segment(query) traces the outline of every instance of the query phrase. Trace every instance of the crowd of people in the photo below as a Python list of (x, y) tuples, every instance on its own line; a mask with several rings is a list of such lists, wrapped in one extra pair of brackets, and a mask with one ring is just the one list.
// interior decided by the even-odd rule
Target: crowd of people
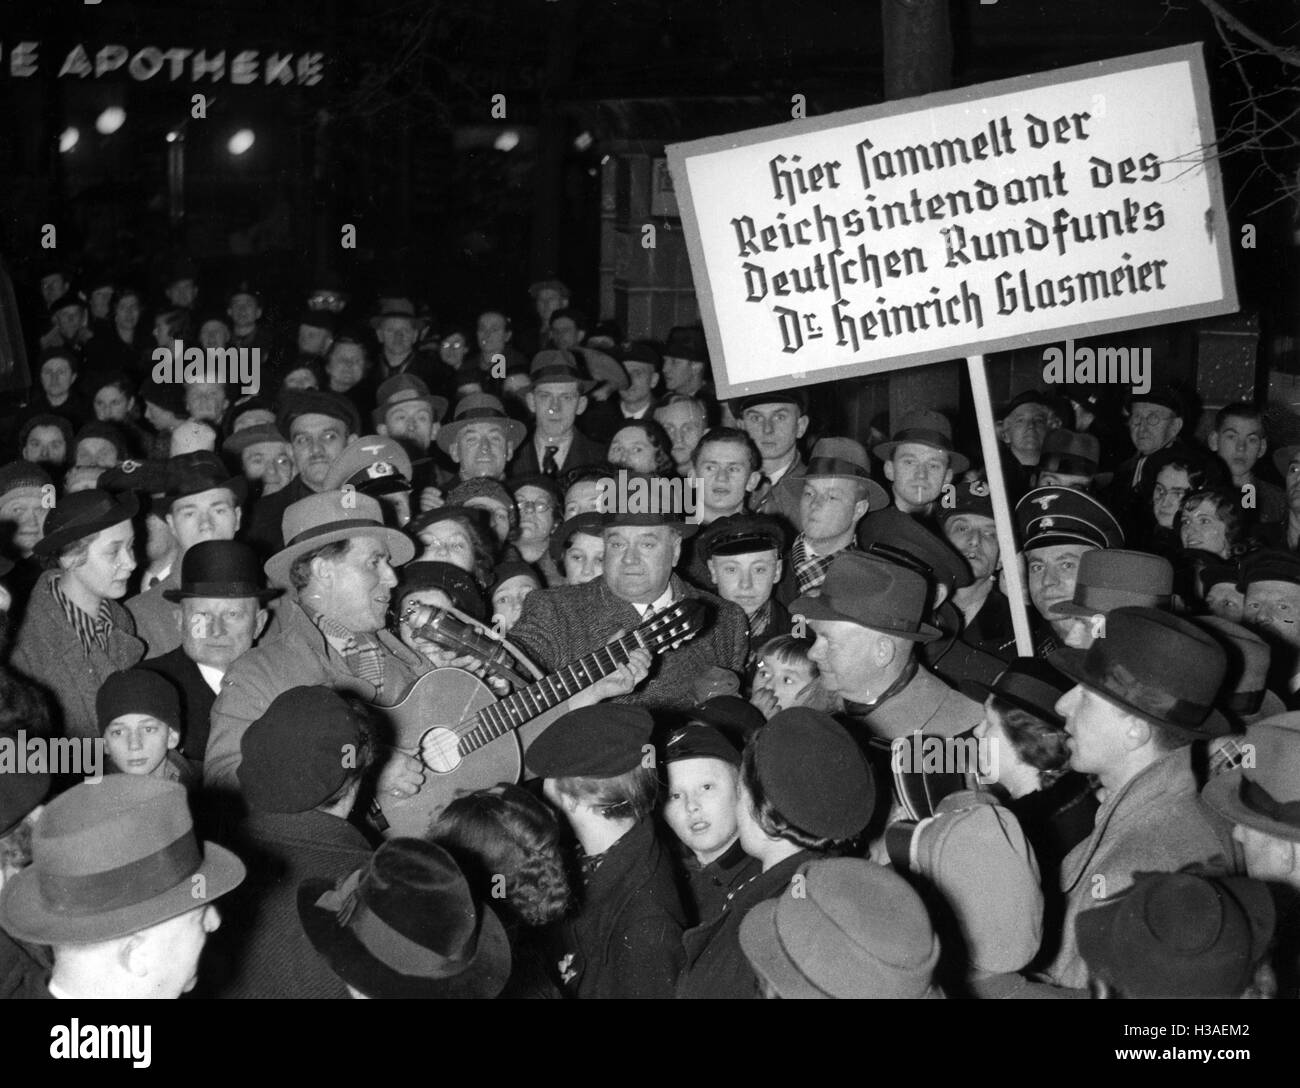
[[(176, 268), (153, 311), (138, 288), (59, 267), (39, 279), (49, 320), (0, 471), (0, 995), (7, 997), (708, 997), (859, 998), (1296, 997), (1300, 983), (1300, 445), (1272, 449), (1259, 405), (1221, 407), (1201, 442), (1181, 392), (1158, 384), (1119, 403), (1083, 386), (1023, 390), (998, 412), (1001, 469), (1014, 509), (1017, 555), (1002, 554), (980, 451), (955, 447), (951, 419), (922, 406), (861, 435), (828, 434), (799, 387), (719, 400), (700, 327), (638, 341), (580, 311), (558, 280), (532, 285), (533, 314), (516, 329), (504, 309), (484, 310), (473, 327), (439, 323), (397, 291), (364, 308), (332, 279), (311, 288), (296, 326), (272, 328), (256, 287), (243, 282), (206, 310), (196, 269)], [(253, 352), (256, 391), (206, 371), (174, 381), (152, 359), (177, 344)], [(1022, 563), (1034, 652), (1019, 656), (1003, 571)], [(446, 777), (479, 773), (504, 743), (516, 756), (496, 783)]]

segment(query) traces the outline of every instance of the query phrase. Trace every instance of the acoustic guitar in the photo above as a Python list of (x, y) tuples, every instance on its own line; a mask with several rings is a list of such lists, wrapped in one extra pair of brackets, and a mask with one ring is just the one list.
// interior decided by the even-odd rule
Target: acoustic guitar
[(421, 759), (427, 771), (421, 791), (410, 797), (379, 796), (378, 800), (391, 836), (421, 836), (456, 795), (519, 779), (523, 767), (519, 728), (544, 716), (628, 662), (632, 650), (643, 649), (656, 653), (675, 648), (698, 633), (706, 622), (707, 607), (701, 600), (686, 598), (655, 614), (634, 630), (505, 698), (498, 698), (484, 682), (470, 672), (457, 668), (437, 668), (418, 679), (398, 705), (374, 708), (388, 719), (393, 731), (388, 743)]

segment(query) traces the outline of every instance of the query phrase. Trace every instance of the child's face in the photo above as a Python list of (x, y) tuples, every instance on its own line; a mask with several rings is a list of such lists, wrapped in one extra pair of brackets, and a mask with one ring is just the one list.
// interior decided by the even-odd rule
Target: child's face
[(772, 654), (761, 658), (755, 673), (754, 690), (763, 689), (769, 690), (782, 710), (801, 705), (801, 699), (813, 681), (812, 666), (806, 663), (787, 663), (780, 661)]
[(697, 758), (675, 761), (668, 765), (668, 793), (664, 811), (665, 820), (676, 835), (695, 855), (700, 864), (707, 864), (722, 854), (736, 837), (738, 831), (736, 809), (738, 770), (726, 761), (713, 758)]
[(162, 721), (145, 714), (127, 714), (115, 718), (106, 729), (104, 736), (110, 761), (121, 772), (140, 775), (154, 774), (161, 766), (169, 750), (177, 746), (179, 739), (177, 732)]

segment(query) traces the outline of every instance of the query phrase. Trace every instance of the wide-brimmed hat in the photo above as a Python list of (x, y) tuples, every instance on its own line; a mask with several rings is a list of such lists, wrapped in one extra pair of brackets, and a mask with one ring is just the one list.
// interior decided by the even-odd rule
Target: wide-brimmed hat
[(1124, 545), (1124, 532), (1113, 514), (1097, 500), (1079, 490), (1058, 486), (1046, 486), (1030, 490), (1017, 503), (1014, 511), (1023, 551), (1056, 545), (1081, 544), (1099, 548), (1116, 548)]
[(918, 998), (927, 996), (940, 949), (923, 901), (901, 876), (884, 866), (856, 858), (825, 858), (805, 863), (798, 871), (801, 895), (788, 890), (753, 907), (740, 923), (739, 944), (756, 972), (784, 999), (829, 999)]
[(1227, 819), (1281, 839), (1300, 843), (1300, 712), (1289, 712), (1247, 724), (1243, 742), (1254, 750), (1253, 766), (1240, 766), (1212, 778), (1202, 792), (1202, 799)]
[(379, 312), (370, 318), (370, 326), (377, 331), (382, 322), (388, 318), (405, 318), (413, 322), (417, 331), (423, 328), (428, 322), (427, 317), (420, 314), (412, 301), (407, 298), (389, 298), (384, 300), (382, 307)]
[(488, 394), (477, 393), (463, 396), (456, 406), (453, 420), (443, 425), (437, 436), (437, 445), (445, 452), (450, 453), (461, 430), (474, 423), (489, 422), (498, 424), (505, 430), (507, 442), (517, 448), (528, 432), (523, 424), (507, 415), (499, 399)]
[(32, 834), (32, 865), (7, 880), (0, 895), (0, 925), (15, 938), (43, 945), (93, 944), (127, 936), (204, 906), (238, 886), (245, 876), (244, 864), (226, 848), (196, 839), (185, 787), (155, 777), (123, 774), (82, 783), (51, 801)]
[(140, 508), (135, 493), (129, 491), (115, 495), (96, 487), (64, 496), (47, 515), (42, 539), (33, 547), (34, 553), (43, 557), (55, 555), (65, 546), (133, 518)]
[(386, 424), (387, 410), (400, 404), (412, 402), (422, 402), (429, 406), (434, 423), (440, 423), (445, 416), (449, 406), (446, 398), (431, 394), (425, 382), (412, 374), (400, 373), (389, 378), (380, 385), (376, 393), (376, 407), (371, 414), (375, 426)]
[(545, 349), (534, 355), (530, 363), (529, 374), (533, 387), (543, 384), (572, 384), (577, 387), (579, 394), (584, 395), (596, 386), (598, 382), (585, 377), (574, 354), (564, 349)]
[(889, 440), (872, 448), (872, 454), (883, 461), (889, 460), (897, 446), (904, 443), (918, 443), (946, 452), (949, 456), (949, 466), (954, 474), (966, 471), (970, 466), (969, 459), (953, 447), (951, 426), (947, 418), (939, 412), (928, 410), (920, 410), (905, 414)]
[(1027, 657), (1014, 660), (1001, 672), (991, 684), (976, 680), (963, 681), (963, 690), (969, 688), (983, 698), (991, 694), (1058, 728), (1064, 728), (1064, 721), (1055, 709), (1056, 702), (1071, 689), (1074, 683), (1048, 661), (1040, 658)]
[(330, 543), (368, 537), (382, 541), (389, 548), (391, 565), (398, 566), (410, 561), (415, 555), (415, 544), (405, 534), (384, 524), (382, 511), (376, 499), (355, 491), (331, 490), (310, 495), (290, 505), (282, 517), (282, 531), (285, 547), (266, 561), (264, 569), (271, 584), (283, 587), (289, 586), (289, 572), (295, 560)]
[(942, 634), (937, 628), (925, 622), (929, 589), (925, 577), (918, 572), (876, 556), (849, 553), (832, 559), (819, 595), (798, 597), (790, 606), (790, 611), (812, 620), (828, 620), (850, 622), (914, 642), (931, 642)]
[(1192, 622), (1153, 608), (1123, 606), (1112, 611), (1106, 616), (1104, 637), (1097, 637), (1087, 650), (1057, 650), (1048, 659), (1071, 679), (1132, 713), (1162, 725), (1189, 740), (1202, 739), (1231, 733), (1231, 725), (1214, 706), (1226, 672), (1227, 654), (1217, 640)]
[(323, 481), (323, 491), (350, 487), (364, 494), (376, 496), (411, 490), (412, 459), (399, 443), (392, 439), (377, 435), (364, 435), (348, 444), (330, 466)]
[(1239, 998), (1251, 983), (1256, 968), (1267, 952), (1276, 924), (1276, 909), (1267, 884), (1244, 877), (1186, 872), (1134, 874), (1134, 884), (1105, 902), (1079, 914), (1075, 923), (1079, 951), (1092, 973), (1119, 988), (1124, 997)]
[(818, 441), (814, 446), (805, 471), (805, 478), (851, 478), (862, 482), (869, 505), (869, 510), (874, 511), (889, 505), (891, 496), (871, 477), (869, 456), (864, 446), (855, 440), (843, 437), (828, 437)]
[(160, 512), (170, 511), (171, 507), (180, 499), (214, 489), (226, 489), (231, 492), (237, 505), (242, 504), (247, 496), (247, 479), (241, 475), (232, 475), (218, 455), (211, 451), (201, 450), (172, 457), (167, 461), (165, 487), (161, 504), (155, 504), (155, 508)]
[(1118, 607), (1133, 606), (1168, 608), (1172, 598), (1174, 573), (1172, 564), (1164, 557), (1131, 550), (1112, 548), (1086, 552), (1080, 557), (1074, 593), (1071, 600), (1055, 604), (1050, 610), (1053, 615), (1089, 616), (1108, 613)]
[(630, 384), (630, 378), (621, 361), (612, 355), (590, 347), (576, 347), (571, 349), (572, 353), (585, 368), (585, 372), (598, 384), (605, 383), (615, 390), (626, 389)]
[(262, 567), (254, 550), (244, 542), (232, 540), (209, 540), (198, 542), (187, 549), (181, 561), (180, 588), (163, 590), (163, 598), (175, 604), (187, 598), (245, 599), (254, 597), (262, 603), (280, 594), (280, 590), (266, 588), (262, 583)]
[(308, 879), (298, 886), (298, 914), (308, 939), (345, 983), (372, 998), (493, 998), (506, 986), (511, 970), (511, 948), (503, 925), (488, 905), (475, 901), (465, 877), (450, 854), (436, 844), (412, 838), (396, 838), (383, 843), (365, 866), (339, 881)]

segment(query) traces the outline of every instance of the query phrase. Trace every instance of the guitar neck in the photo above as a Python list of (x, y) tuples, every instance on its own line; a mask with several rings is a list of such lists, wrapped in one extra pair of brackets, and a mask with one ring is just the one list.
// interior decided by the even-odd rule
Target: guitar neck
[(634, 631), (592, 652), (521, 690), (486, 707), (475, 715), (474, 726), (463, 733), (458, 747), (462, 754), (466, 755), (530, 721), (594, 684), (628, 662), (631, 650), (646, 646), (638, 631)]

